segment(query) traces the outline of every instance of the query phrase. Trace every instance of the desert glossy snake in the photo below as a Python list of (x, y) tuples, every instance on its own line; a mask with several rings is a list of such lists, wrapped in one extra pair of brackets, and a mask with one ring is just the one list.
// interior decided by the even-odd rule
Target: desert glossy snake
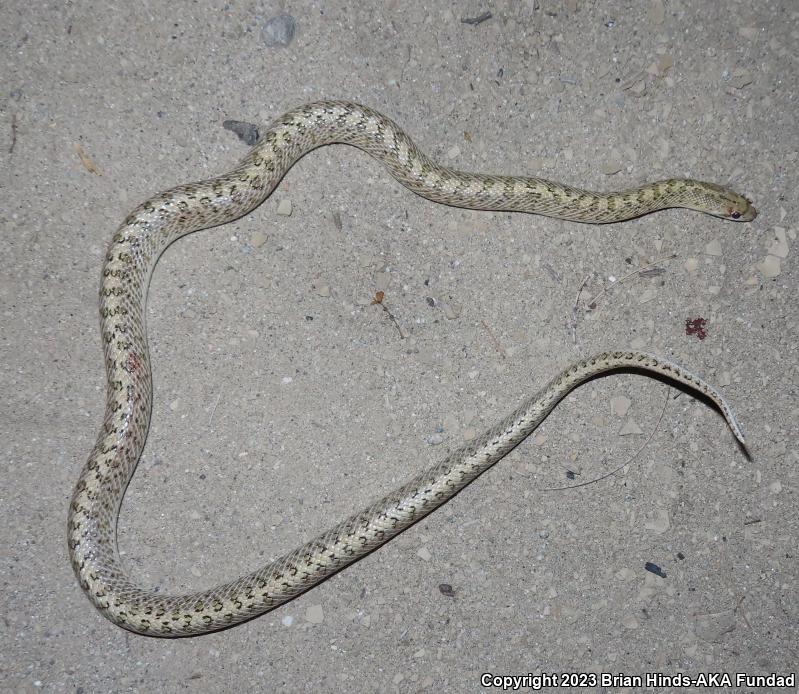
[(717, 405), (740, 443), (745, 440), (729, 406), (715, 389), (681, 367), (651, 355), (635, 352), (607, 352), (574, 364), (498, 424), (400, 488), (292, 552), (237, 580), (199, 593), (172, 596), (139, 587), (130, 580), (117, 551), (116, 526), (120, 504), (143, 449), (149, 425), (153, 389), (145, 327), (146, 294), (151, 274), (160, 254), (171, 242), (193, 231), (223, 224), (245, 215), (264, 201), (296, 160), (311, 149), (330, 143), (352, 144), (379, 159), (404, 186), (430, 200), (471, 209), (522, 211), (582, 222), (597, 223), (620, 221), (668, 207), (687, 207), (724, 218), (745, 221), (755, 218), (755, 209), (745, 198), (717, 185), (684, 179), (671, 179), (616, 193), (599, 194), (536, 178), (471, 174), (440, 166), (424, 155), (394, 122), (371, 109), (346, 101), (324, 101), (301, 106), (275, 121), (248, 154), (232, 171), (212, 179), (174, 188), (150, 198), (131, 213), (114, 236), (104, 263), (100, 296), (101, 327), (107, 371), (107, 407), (99, 437), (80, 476), (68, 512), (68, 543), (71, 560), (82, 589), (109, 620), (132, 631), (157, 637), (200, 634), (233, 625), (277, 607), (373, 550), (440, 506), (525, 439), (569, 391), (594, 376), (623, 368), (663, 375), (707, 396)]

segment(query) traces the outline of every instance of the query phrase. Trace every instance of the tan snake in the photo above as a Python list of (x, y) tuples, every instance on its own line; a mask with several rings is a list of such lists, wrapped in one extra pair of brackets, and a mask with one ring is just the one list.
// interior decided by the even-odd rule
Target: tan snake
[(153, 389), (145, 325), (146, 295), (152, 271), (162, 251), (175, 239), (197, 230), (229, 222), (251, 211), (266, 199), (292, 164), (310, 149), (330, 143), (349, 143), (378, 158), (403, 185), (430, 200), (473, 209), (523, 211), (576, 221), (598, 223), (623, 220), (668, 207), (687, 207), (728, 219), (752, 220), (757, 212), (747, 199), (717, 185), (675, 178), (616, 193), (594, 193), (535, 178), (473, 174), (442, 167), (424, 155), (394, 122), (373, 110), (343, 100), (312, 103), (291, 111), (275, 121), (235, 169), (213, 179), (177, 187), (157, 195), (135, 208), (115, 234), (105, 259), (100, 295), (101, 328), (107, 371), (107, 404), (101, 432), (77, 483), (68, 513), (68, 547), (73, 568), (84, 591), (99, 610), (114, 623), (132, 631), (153, 636), (179, 636), (205, 633), (244, 621), (279, 606), (380, 546), (451, 498), (526, 438), (570, 390), (597, 375), (624, 368), (664, 376), (706, 396), (720, 409), (736, 438), (743, 444), (745, 439), (729, 406), (716, 390), (683, 368), (651, 355), (635, 352), (606, 352), (572, 365), (494, 427), (393, 492), (290, 553), (241, 578), (208, 590), (184, 595), (167, 595), (135, 585), (129, 578), (117, 551), (116, 530), (119, 507), (144, 447), (149, 425)]

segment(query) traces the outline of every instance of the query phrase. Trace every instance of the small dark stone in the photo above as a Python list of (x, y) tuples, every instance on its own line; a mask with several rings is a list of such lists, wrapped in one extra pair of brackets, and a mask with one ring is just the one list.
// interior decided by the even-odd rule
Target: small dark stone
[(438, 586), (440, 593), (446, 597), (455, 598), (455, 592), (453, 588), (450, 584), (442, 583)]
[(666, 573), (657, 565), (651, 562), (646, 562), (644, 569), (662, 578), (666, 578)]
[(225, 129), (235, 133), (243, 142), (249, 146), (253, 146), (258, 141), (259, 133), (257, 126), (253, 124), (236, 120), (225, 120), (222, 125)]
[(288, 46), (294, 38), (296, 27), (295, 19), (290, 14), (281, 14), (269, 20), (262, 29), (261, 34), (262, 40), (267, 47)]

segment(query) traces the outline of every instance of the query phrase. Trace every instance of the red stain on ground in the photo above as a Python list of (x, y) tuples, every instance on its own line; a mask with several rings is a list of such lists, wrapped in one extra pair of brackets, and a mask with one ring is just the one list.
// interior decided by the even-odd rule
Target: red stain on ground
[(685, 328), (685, 334), (689, 336), (692, 335), (696, 335), (699, 340), (703, 340), (707, 335), (706, 328), (707, 320), (701, 317), (686, 319)]

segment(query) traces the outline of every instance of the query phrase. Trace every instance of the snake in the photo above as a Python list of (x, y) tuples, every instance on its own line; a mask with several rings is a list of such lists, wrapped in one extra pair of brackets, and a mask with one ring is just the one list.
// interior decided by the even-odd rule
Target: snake
[(147, 294), (154, 267), (167, 245), (191, 232), (228, 223), (252, 211), (268, 197), (292, 165), (308, 151), (327, 144), (347, 143), (377, 158), (402, 185), (432, 201), (469, 209), (518, 211), (586, 223), (616, 222), (670, 207), (685, 207), (729, 220), (752, 221), (757, 212), (748, 199), (720, 185), (687, 179), (669, 179), (618, 192), (595, 193), (539, 178), (468, 173), (440, 165), (424, 154), (395, 122), (375, 110), (349, 101), (318, 101), (287, 112), (268, 127), (248, 154), (231, 171), (210, 179), (176, 187), (151, 197), (130, 213), (113, 236), (102, 269), (99, 308), (107, 387), (105, 414), (97, 440), (81, 472), (67, 511), (68, 554), (79, 584), (92, 603), (111, 622), (135, 633), (163, 637), (193, 636), (229, 627), (279, 607), (366, 555), (441, 506), (521, 443), (567, 394), (583, 382), (610, 372), (633, 371), (675, 382), (715, 405), (740, 444), (745, 447), (745, 437), (729, 405), (717, 390), (681, 366), (651, 354), (634, 351), (604, 352), (572, 364), (505, 418), (399, 488), (296, 549), (233, 581), (202, 591), (173, 596), (136, 584), (122, 563), (117, 544), (117, 523), (121, 503), (145, 446), (154, 394), (145, 322)]

